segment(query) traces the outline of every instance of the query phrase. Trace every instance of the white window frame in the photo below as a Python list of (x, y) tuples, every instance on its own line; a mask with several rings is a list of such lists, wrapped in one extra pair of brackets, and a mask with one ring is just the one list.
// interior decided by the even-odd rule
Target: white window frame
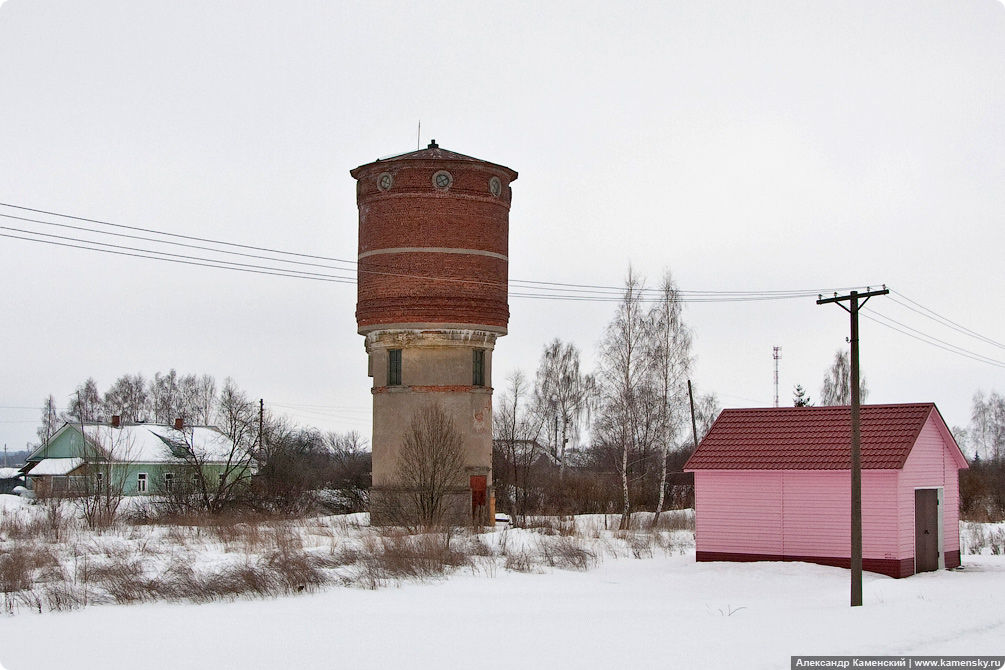
[(144, 472), (137, 473), (136, 489), (138, 493), (148, 493), (148, 473)]

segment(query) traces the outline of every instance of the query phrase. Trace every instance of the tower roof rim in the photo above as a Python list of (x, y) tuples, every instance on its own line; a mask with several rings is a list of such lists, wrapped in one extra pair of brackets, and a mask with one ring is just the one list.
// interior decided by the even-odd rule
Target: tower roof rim
[(400, 161), (424, 161), (473, 163), (500, 169), (508, 174), (510, 181), (516, 180), (518, 176), (517, 172), (506, 166), (444, 149), (437, 145), (414, 151), (382, 157), (370, 163), (363, 164), (350, 171), (351, 176), (358, 178), (359, 173), (364, 169), (376, 165)]

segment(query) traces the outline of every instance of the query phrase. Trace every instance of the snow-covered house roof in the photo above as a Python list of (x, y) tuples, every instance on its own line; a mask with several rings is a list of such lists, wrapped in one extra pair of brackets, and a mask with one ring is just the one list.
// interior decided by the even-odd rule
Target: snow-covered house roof
[(82, 458), (75, 457), (71, 458), (49, 458), (39, 461), (27, 474), (34, 476), (60, 476), (68, 474), (82, 465), (84, 461)]
[[(47, 443), (35, 449), (26, 459), (29, 463), (50, 460), (67, 460), (82, 456), (105, 458), (114, 461), (138, 463), (175, 463), (189, 447), (206, 463), (227, 461), (232, 454), (234, 447), (233, 442), (215, 427), (202, 426), (190, 427), (179, 430), (172, 426), (155, 424), (122, 424), (118, 426), (101, 423), (83, 423), (83, 432), (92, 454), (81, 454), (79, 437), (76, 441), (66, 439), (69, 434), (80, 434), (82, 426), (78, 423), (67, 423), (56, 432)], [(31, 474), (41, 474), (35, 465)]]
[(21, 472), (19, 468), (0, 467), (0, 479), (15, 479), (21, 476)]
[(84, 425), (84, 431), (90, 443), (104, 449), (111, 449), (113, 459), (146, 463), (169, 462), (180, 456), (180, 451), (190, 447), (203, 459), (209, 461), (225, 461), (231, 453), (234, 444), (215, 427), (201, 426), (178, 430), (171, 426), (146, 424), (124, 425), (117, 427), (105, 424)]

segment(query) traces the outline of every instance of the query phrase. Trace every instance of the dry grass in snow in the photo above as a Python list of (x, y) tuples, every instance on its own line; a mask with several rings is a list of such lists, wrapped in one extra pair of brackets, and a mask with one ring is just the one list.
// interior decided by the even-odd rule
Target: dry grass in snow
[(500, 570), (539, 574), (553, 569), (587, 571), (606, 559), (637, 558), (681, 554), (693, 548), (693, 514), (688, 510), (663, 514), (658, 528), (651, 528), (651, 515), (638, 514), (630, 530), (618, 531), (616, 516), (546, 517), (533, 519), (528, 528), (467, 529), (414, 535), (397, 528), (370, 528), (366, 514), (295, 519), (251, 519), (244, 517), (196, 517), (155, 523), (150, 509), (132, 506), (118, 522), (104, 529), (90, 530), (70, 503), (30, 503), (11, 496), (1, 496), (3, 507), (0, 523), (0, 606), (5, 613), (64, 611), (99, 604), (163, 601), (199, 603), (310, 592), (333, 586), (373, 589), (404, 582), (442, 579), (459, 570), (492, 577)]

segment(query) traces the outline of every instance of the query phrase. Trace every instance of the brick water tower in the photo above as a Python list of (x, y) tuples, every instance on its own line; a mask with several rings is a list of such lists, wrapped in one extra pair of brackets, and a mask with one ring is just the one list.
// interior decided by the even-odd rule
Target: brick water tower
[(451, 487), (449, 504), (451, 520), (492, 523), (492, 354), (496, 338), (506, 334), (508, 321), (508, 220), (511, 198), (510, 184), (518, 174), (509, 168), (442, 149), (433, 140), (427, 148), (367, 163), (350, 172), (357, 181), (359, 224), (357, 324), (369, 357), (369, 374), (373, 379), (373, 409), (371, 514), (375, 523), (385, 522), (380, 516), (402, 494), (395, 470), (399, 453), (416, 414), (437, 404), (451, 418), (463, 445), (463, 473)]

